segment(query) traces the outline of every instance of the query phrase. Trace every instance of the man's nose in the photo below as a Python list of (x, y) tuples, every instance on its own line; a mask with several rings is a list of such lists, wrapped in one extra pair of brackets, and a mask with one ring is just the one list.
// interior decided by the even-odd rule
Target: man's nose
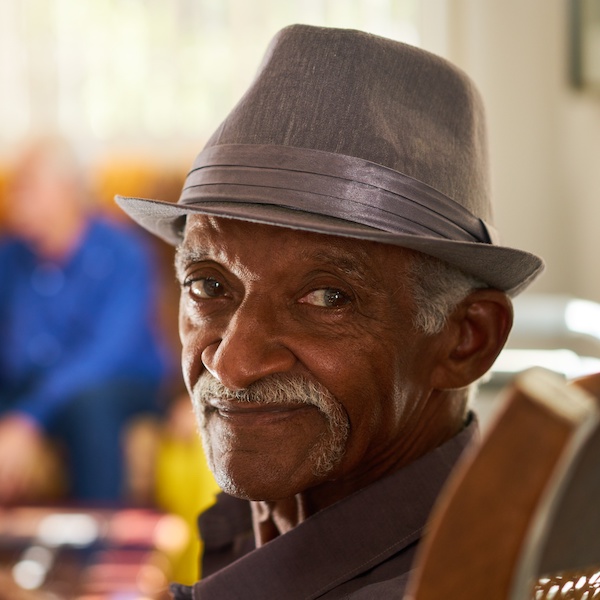
[(251, 384), (269, 375), (286, 372), (292, 368), (297, 360), (294, 354), (284, 343), (283, 328), (276, 318), (277, 313), (268, 303), (246, 302), (240, 305), (228, 323), (218, 340), (206, 347), (202, 353), (202, 361), (206, 369), (225, 386), (233, 390), (245, 389)]

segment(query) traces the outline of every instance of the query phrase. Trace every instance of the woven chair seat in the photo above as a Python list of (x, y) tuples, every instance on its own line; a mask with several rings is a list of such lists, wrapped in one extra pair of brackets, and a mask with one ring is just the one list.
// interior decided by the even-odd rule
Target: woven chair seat
[(592, 569), (569, 571), (540, 579), (534, 587), (532, 595), (532, 600), (585, 600), (600, 599), (600, 567)]

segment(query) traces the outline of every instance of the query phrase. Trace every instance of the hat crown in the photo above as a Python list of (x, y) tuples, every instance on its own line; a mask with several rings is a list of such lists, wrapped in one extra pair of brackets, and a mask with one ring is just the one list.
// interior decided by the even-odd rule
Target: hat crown
[(202, 214), (400, 246), (436, 257), (493, 287), (515, 294), (524, 289), (543, 269), (543, 260), (528, 252), (501, 246), (492, 226), (483, 104), (469, 77), (450, 63), (421, 49), (359, 31), (297, 25), (286, 28), (275, 36), (249, 89), (214, 133), (192, 166), (178, 204), (133, 198), (118, 198), (119, 203), (138, 223), (175, 245), (183, 240), (187, 215)]
[(447, 61), (413, 46), (358, 31), (295, 25), (281, 30), (272, 41), (251, 86), (208, 142), (207, 147), (226, 144), (261, 144), (307, 148), (361, 158), (387, 167), (425, 183), (453, 199), (479, 218), (491, 222), (491, 208), (483, 106), (477, 90), (465, 74)]

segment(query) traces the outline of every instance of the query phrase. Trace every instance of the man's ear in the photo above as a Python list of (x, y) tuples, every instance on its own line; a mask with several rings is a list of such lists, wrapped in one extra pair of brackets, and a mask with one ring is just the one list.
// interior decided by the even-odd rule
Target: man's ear
[(480, 289), (472, 292), (456, 307), (449, 317), (443, 331), (438, 334), (441, 338), (439, 360), (432, 374), (432, 384), (435, 389), (455, 389), (464, 387), (477, 380), (489, 370), (506, 342), (513, 320), (513, 312), (511, 300), (504, 292), (492, 289)]

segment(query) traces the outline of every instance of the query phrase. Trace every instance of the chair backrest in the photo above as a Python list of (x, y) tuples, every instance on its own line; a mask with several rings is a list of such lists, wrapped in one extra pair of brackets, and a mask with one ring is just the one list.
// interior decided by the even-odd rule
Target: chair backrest
[(433, 512), (410, 579), (404, 600), (522, 600), (549, 598), (600, 598), (596, 585), (600, 561), (600, 405), (589, 392), (600, 391), (600, 375), (570, 387), (560, 378), (541, 369), (522, 373), (505, 392), (502, 406), (480, 442), (468, 449), (445, 488)]

